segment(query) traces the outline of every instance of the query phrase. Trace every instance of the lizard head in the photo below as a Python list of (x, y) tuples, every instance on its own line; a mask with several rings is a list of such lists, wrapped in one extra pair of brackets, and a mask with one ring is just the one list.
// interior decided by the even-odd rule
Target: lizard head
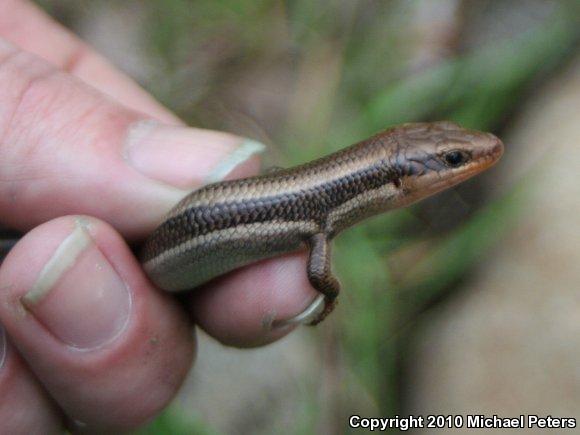
[(491, 134), (463, 128), (453, 122), (441, 121), (442, 122), (407, 124), (396, 128), (393, 136), (394, 140), (394, 151), (391, 158), (399, 178), (395, 182), (401, 190), (400, 205), (406, 205), (441, 191), (457, 184), (485, 170), (497, 162), (503, 154), (504, 144), (495, 136)]

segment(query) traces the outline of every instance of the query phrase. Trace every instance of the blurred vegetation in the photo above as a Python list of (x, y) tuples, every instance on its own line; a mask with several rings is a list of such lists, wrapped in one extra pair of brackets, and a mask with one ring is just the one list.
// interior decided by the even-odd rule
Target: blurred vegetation
[[(135, 6), (147, 10), (143, 34), (156, 71), (144, 86), (191, 124), (252, 136), (272, 146), (272, 163), (290, 165), (324, 155), (396, 123), (447, 118), (473, 128), (501, 132), (523, 101), (550, 72), (569, 58), (579, 40), (577, 1), (519, 2), (509, 16), (523, 18), (503, 23), (496, 18), (503, 15), (508, 2), (431, 2), (460, 5), (449, 19), (435, 23), (444, 30), (434, 34), (418, 14), (430, 2), (414, 1), (297, 0), (293, 1), (262, 0), (146, 0)], [(311, 433), (318, 427), (313, 408), (331, 406), (336, 420), (346, 421), (354, 398), (348, 395), (361, 383), (383, 417), (405, 412), (400, 393), (401, 361), (410, 328), (423, 311), (454, 289), (485, 256), (510, 225), (523, 190), (497, 193), (489, 176), (477, 180), (412, 209), (388, 213), (348, 231), (338, 238), (335, 248), (335, 267), (344, 287), (340, 308), (326, 326), (314, 332), (320, 340), (332, 343), (353, 375), (342, 380), (332, 406), (313, 402), (313, 386), (305, 390), (305, 411), (290, 433)], [(141, 433), (216, 433), (200, 419), (195, 427), (185, 426), (178, 417), (168, 412)], [(329, 360), (325, 369), (332, 370), (333, 361)]]

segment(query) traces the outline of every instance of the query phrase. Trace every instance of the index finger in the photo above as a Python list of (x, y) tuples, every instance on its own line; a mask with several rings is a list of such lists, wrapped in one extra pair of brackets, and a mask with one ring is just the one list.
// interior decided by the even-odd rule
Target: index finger
[[(138, 238), (148, 234), (168, 210), (189, 190), (207, 181), (252, 174), (258, 169), (254, 154), (263, 148), (254, 142), (222, 133), (164, 125), (119, 105), (65, 73), (57, 70), (31, 55), (0, 42), (0, 100), (6, 103), (0, 109), (0, 214), (0, 220), (22, 229), (28, 229), (50, 219), (67, 214), (87, 214), (109, 222), (126, 237)], [(210, 334), (226, 343), (237, 345), (261, 344), (278, 339), (292, 328), (274, 329), (270, 326), (300, 314), (316, 294), (305, 278), (304, 265), (305, 258), (302, 252), (299, 256), (280, 258), (231, 274), (204, 294), (216, 295), (198, 299), (194, 311), (199, 322)], [(209, 319), (200, 317), (200, 309)]]
[(68, 214), (86, 214), (100, 218), (110, 223), (127, 237), (134, 238), (148, 234), (170, 208), (191, 190), (210, 179), (215, 180), (230, 176), (244, 176), (258, 171), (258, 161), (252, 157), (263, 149), (263, 145), (229, 134), (162, 124), (118, 104), (81, 82), (35, 57), (0, 40), (0, 130), (0, 221), (23, 231), (56, 217)]

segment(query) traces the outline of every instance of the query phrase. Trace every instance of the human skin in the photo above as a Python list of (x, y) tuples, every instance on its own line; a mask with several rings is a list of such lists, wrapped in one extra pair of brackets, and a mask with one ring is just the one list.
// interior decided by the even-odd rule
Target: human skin
[[(231, 153), (247, 142), (231, 134), (186, 127), (179, 119), (91, 49), (33, 5), (23, 0), (0, 0), (0, 224), (28, 233), (7, 256), (0, 271), (0, 433), (61, 433), (64, 428), (77, 432), (120, 432), (136, 428), (159, 413), (174, 396), (192, 364), (195, 353), (195, 327), (200, 327), (226, 345), (245, 347), (265, 345), (287, 335), (294, 327), (271, 329), (272, 319), (288, 319), (300, 313), (317, 295), (305, 279), (306, 255), (300, 252), (252, 265), (224, 276), (191, 295), (185, 308), (151, 285), (127, 244), (145, 237), (180, 198), (216, 175), (216, 166), (222, 169), (220, 177), (233, 178), (255, 174), (259, 168), (259, 157), (249, 152), (246, 159), (231, 160)], [(224, 162), (230, 165), (224, 174)]]

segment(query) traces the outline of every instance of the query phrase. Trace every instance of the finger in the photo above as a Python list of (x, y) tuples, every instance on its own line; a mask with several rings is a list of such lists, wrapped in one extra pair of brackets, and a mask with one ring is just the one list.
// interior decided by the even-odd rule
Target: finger
[(48, 396), (34, 378), (16, 352), (8, 343), (2, 327), (0, 327), (0, 398), (0, 433), (7, 434), (25, 433), (30, 434), (60, 434), (63, 430), (60, 413)]
[(0, 36), (12, 42), (24, 50), (43, 58), (60, 69), (67, 71), (128, 107), (148, 114), (160, 120), (170, 123), (179, 123), (177, 117), (162, 106), (132, 80), (112, 66), (100, 55), (95, 52), (68, 30), (53, 20), (37, 7), (28, 1), (20, 0), (3, 0), (0, 4)]
[(143, 236), (151, 231), (169, 209), (190, 190), (206, 182), (253, 173), (258, 170), (258, 161), (254, 155), (264, 149), (262, 145), (229, 134), (160, 124), (117, 104), (71, 76), (55, 69), (47, 63), (0, 40), (0, 189), (0, 221), (19, 229), (25, 230), (55, 217), (70, 214), (86, 214), (107, 220), (127, 237)]
[(47, 223), (31, 231), (15, 247), (7, 257), (0, 270), (0, 321), (33, 372), (69, 418), (78, 428), (98, 432), (127, 430), (138, 426), (161, 410), (175, 394), (190, 367), (193, 356), (193, 339), (186, 316), (171, 298), (158, 292), (149, 284), (125, 243), (111, 227), (95, 219), (64, 217)]
[[(188, 190), (205, 182), (255, 173), (258, 165), (252, 154), (261, 149), (256, 143), (220, 133), (162, 125), (144, 120), (139, 115), (111, 102), (65, 74), (56, 71), (32, 56), (6, 47), (0, 47), (0, 99), (6, 103), (0, 107), (0, 139), (5, 145), (0, 150), (0, 219), (24, 230), (55, 217), (68, 214), (89, 214), (109, 222), (126, 237), (141, 237), (149, 233), (165, 214)], [(279, 287), (262, 292), (261, 307), (268, 307), (268, 313), (281, 313), (290, 308), (299, 311), (304, 306), (304, 292), (314, 292), (304, 279), (292, 278), (289, 285), (296, 286), (293, 292), (285, 295), (294, 297), (292, 305), (277, 293)], [(242, 337), (254, 343), (270, 341), (279, 335), (258, 328), (264, 317), (254, 318), (253, 332)], [(226, 280), (222, 292), (227, 296), (228, 290), (235, 293), (237, 286), (233, 280)], [(252, 309), (239, 306), (240, 313), (255, 313)], [(260, 272), (256, 279), (271, 275)], [(207, 325), (210, 332), (219, 325)], [(226, 326), (214, 329), (225, 333)], [(232, 334), (245, 332), (237, 328)], [(271, 262), (269, 268), (279, 263)]]
[(254, 265), (237, 270), (211, 283), (192, 295), (190, 305), (195, 322), (206, 331), (224, 344), (239, 347), (250, 347), (262, 345), (272, 342), (286, 335), (294, 329), (297, 325), (284, 325), (286, 321), (299, 315), (316, 300), (318, 294), (309, 284), (306, 273), (306, 256), (304, 252), (296, 252), (284, 256), (263, 261)]

